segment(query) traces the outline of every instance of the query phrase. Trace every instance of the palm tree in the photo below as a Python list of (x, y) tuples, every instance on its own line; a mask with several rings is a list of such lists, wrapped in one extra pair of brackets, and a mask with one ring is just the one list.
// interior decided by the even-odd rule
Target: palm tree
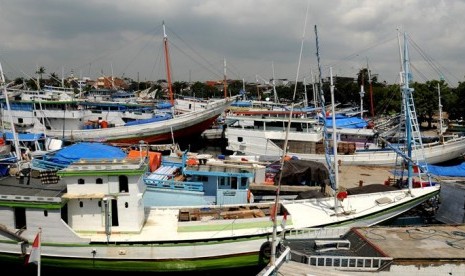
[(41, 78), (37, 81), (37, 85), (39, 91), (40, 89), (40, 80), (42, 79), (42, 75), (45, 74), (45, 67), (41, 66), (40, 66), (35, 73), (39, 75), (40, 77)]

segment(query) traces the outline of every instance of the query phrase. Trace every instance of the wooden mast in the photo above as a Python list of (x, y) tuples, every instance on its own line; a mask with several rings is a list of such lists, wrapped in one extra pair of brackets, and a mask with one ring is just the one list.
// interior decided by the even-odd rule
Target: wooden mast
[(165, 59), (167, 75), (168, 88), (169, 98), (171, 105), (174, 106), (174, 101), (172, 87), (171, 74), (170, 65), (169, 54), (168, 45), (168, 41), (165, 28), (164, 21), (163, 23), (163, 32), (164, 38), (163, 36), (164, 45)]

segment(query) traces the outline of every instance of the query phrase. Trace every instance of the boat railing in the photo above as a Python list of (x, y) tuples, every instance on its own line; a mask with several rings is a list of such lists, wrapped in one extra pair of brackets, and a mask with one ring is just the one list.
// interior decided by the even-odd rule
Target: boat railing
[(156, 179), (144, 178), (144, 181), (147, 186), (147, 187), (152, 188), (164, 189), (179, 190), (191, 191), (202, 192), (204, 191), (203, 183), (201, 182), (178, 181), (177, 181), (173, 179)]
[[(308, 256), (302, 255), (303, 260), (307, 260), (302, 263), (305, 263), (311, 266), (341, 269), (348, 271), (348, 270), (365, 271), (379, 271), (385, 268), (391, 264), (394, 258), (388, 257), (366, 257), (344, 256), (332, 256), (314, 255)], [(295, 254), (299, 254), (292, 251), (293, 258), (294, 260)]]
[(33, 202), (46, 202), (50, 203), (50, 202), (54, 203), (58, 203), (62, 202), (61, 198), (59, 197), (52, 197), (36, 196), (32, 196), (26, 195), (28, 196), (12, 195), (0, 195), (0, 200), (10, 201), (14, 201)]
[(326, 238), (339, 238), (341, 237), (350, 231), (350, 227), (331, 227), (327, 228), (312, 228), (296, 229), (292, 229), (285, 234), (286, 240), (298, 239), (302, 239), (302, 238), (306, 239), (313, 238), (311, 239)]

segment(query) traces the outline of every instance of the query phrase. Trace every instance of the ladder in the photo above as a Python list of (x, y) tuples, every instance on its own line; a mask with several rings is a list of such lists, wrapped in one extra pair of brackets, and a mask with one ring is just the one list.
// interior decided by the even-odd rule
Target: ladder
[(413, 165), (418, 166), (418, 176), (422, 182), (422, 174), (425, 174), (428, 178), (428, 182), (431, 182), (431, 178), (427, 167), (422, 140), (420, 128), (414, 102), (413, 94), (414, 90), (413, 88), (409, 87), (410, 77), (408, 49), (406, 39), (404, 35), (404, 72), (402, 72), (403, 80), (401, 92), (402, 94), (402, 118), (401, 127), (403, 127), (404, 141), (404, 151), (396, 151), (402, 158), (408, 162), (408, 166), (409, 174), (413, 173), (410, 170)]

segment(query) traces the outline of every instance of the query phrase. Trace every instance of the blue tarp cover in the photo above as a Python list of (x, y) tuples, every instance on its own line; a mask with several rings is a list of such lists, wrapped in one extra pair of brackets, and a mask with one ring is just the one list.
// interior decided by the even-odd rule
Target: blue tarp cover
[[(364, 128), (368, 126), (368, 123), (363, 119), (355, 117), (346, 117), (342, 115), (337, 115), (336, 118), (336, 127), (347, 128)], [(327, 118), (326, 121), (326, 127), (332, 127), (332, 118)]]
[(137, 125), (142, 124), (161, 121), (172, 119), (172, 115), (167, 113), (168, 114), (156, 115), (149, 119), (145, 119), (137, 120), (129, 122), (126, 123), (125, 126)]
[(167, 102), (161, 102), (157, 104), (156, 103), (156, 108), (159, 109), (168, 109), (172, 107), (171, 103)]
[[(20, 141), (25, 141), (23, 142), (32, 141), (37, 141), (43, 139), (45, 137), (43, 133), (17, 133), (18, 139)], [(7, 141), (13, 141), (13, 133), (11, 132), (5, 132), (4, 134)]]
[[(428, 171), (431, 174), (437, 176), (459, 177), (465, 177), (465, 162), (462, 162), (462, 163), (454, 165), (435, 165), (429, 164), (427, 165)], [(407, 170), (392, 170), (391, 173), (396, 176), (401, 176), (399, 175), (407, 176)], [(413, 175), (416, 176), (419, 174), (413, 171)]]
[(232, 103), (231, 102), (231, 106), (242, 107), (250, 107), (252, 106), (252, 102), (250, 101), (236, 101)]
[(78, 143), (64, 148), (58, 151), (51, 156), (46, 158), (46, 161), (55, 163), (68, 165), (80, 159), (122, 159), (126, 157), (127, 155), (123, 150), (117, 147), (107, 145), (99, 143)]
[(428, 165), (428, 172), (429, 172), (434, 175), (439, 176), (460, 177), (465, 177), (465, 162), (456, 165), (446, 166), (432, 165)]

